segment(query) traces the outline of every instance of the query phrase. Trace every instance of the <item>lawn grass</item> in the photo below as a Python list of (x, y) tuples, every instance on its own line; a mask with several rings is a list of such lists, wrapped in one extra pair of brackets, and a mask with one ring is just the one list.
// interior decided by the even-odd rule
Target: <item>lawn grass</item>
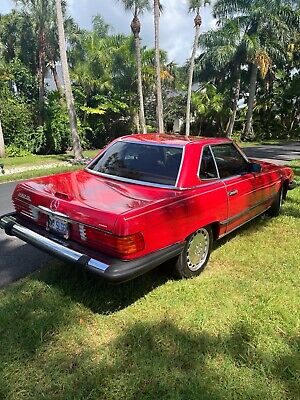
[[(61, 162), (67, 162), (73, 158), (73, 154), (69, 152), (68, 153), (59, 155), (30, 155), (23, 157), (14, 157), (0, 158), (0, 165), (2, 162), (5, 166), (5, 168), (20, 167), (28, 165), (40, 165), (55, 164)], [(84, 156), (89, 158), (95, 156), (100, 150), (84, 150)]]
[[(169, 279), (168, 264), (136, 280), (120, 286), (112, 286), (72, 266), (55, 261), (33, 275), (0, 291), (0, 399), (79, 399), (125, 399), (220, 400), (237, 399), (300, 400), (300, 268), (300, 187), (289, 195), (279, 218), (260, 217), (233, 234), (217, 243), (208, 267), (201, 277), (187, 281), (173, 281)], [(300, 184), (300, 162), (293, 163)]]
[(23, 180), (32, 178), (37, 177), (50, 175), (59, 173), (64, 172), (77, 170), (81, 168), (83, 168), (83, 166), (75, 166), (63, 165), (55, 167), (39, 169), (25, 171), (23, 172), (6, 175), (1, 175), (0, 173), (0, 184), (3, 183), (7, 182)]
[[(27, 179), (59, 173), (64, 172), (76, 170), (84, 167), (78, 166), (67, 165), (63, 163), (70, 161), (73, 157), (71, 153), (60, 155), (55, 155), (43, 156), (31, 155), (24, 157), (8, 158), (0, 159), (0, 164), (3, 162), (5, 169), (25, 167), (29, 170), (22, 172), (18, 172), (11, 174), (6, 174), (2, 175), (0, 170), (0, 183), (2, 183)], [(88, 158), (96, 157), (95, 156), (100, 150), (88, 150), (84, 152), (84, 156)], [(39, 165), (49, 165), (49, 168), (38, 168)], [(53, 164), (58, 164), (54, 167)], [(31, 169), (32, 166), (36, 169)]]

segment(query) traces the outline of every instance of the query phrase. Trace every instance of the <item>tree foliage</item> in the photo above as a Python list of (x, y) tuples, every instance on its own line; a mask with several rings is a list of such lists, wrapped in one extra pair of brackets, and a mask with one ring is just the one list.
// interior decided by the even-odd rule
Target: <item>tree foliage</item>
[[(251, 116), (252, 138), (281, 138), (300, 137), (300, 18), (299, 3), (291, 0), (218, 0), (212, 4), (217, 24), (216, 28), (201, 34), (199, 40), (200, 55), (196, 55), (191, 100), (191, 134), (242, 137), (247, 122)], [(19, 150), (38, 153), (61, 152), (70, 147), (65, 103), (59, 93), (63, 89), (60, 71), (57, 28), (54, 16), (53, 0), (17, 0), (18, 7), (5, 15), (0, 15), (0, 120), (2, 124), (4, 140), (10, 154), (17, 154)], [(138, 131), (137, 118), (140, 105), (140, 92), (138, 88), (136, 41), (141, 25), (132, 25), (133, 35), (115, 34), (113, 29), (99, 14), (93, 18), (91, 30), (81, 29), (66, 13), (64, 2), (64, 22), (68, 46), (68, 57), (77, 113), (79, 117), (79, 133), (85, 147), (100, 147), (113, 138)], [(190, 63), (180, 66), (168, 61), (168, 53), (160, 49), (160, 77), (166, 130), (172, 132), (174, 120), (178, 118), (185, 122), (187, 106), (187, 79)], [(141, 78), (148, 131), (155, 131), (157, 104), (156, 84), (157, 76), (154, 48), (140, 47)], [(153, 11), (153, 2), (144, 0), (116, 0), (116, 6), (127, 8), (134, 16)], [(206, 1), (202, 0), (188, 0), (186, 11), (197, 14)], [(43, 93), (43, 118), (38, 117), (40, 113), (41, 89)], [(252, 106), (250, 101), (251, 93), (255, 95)], [(253, 76), (253, 66), (258, 70)], [(40, 72), (43, 65), (43, 80)], [(255, 84), (253, 92), (250, 82)]]

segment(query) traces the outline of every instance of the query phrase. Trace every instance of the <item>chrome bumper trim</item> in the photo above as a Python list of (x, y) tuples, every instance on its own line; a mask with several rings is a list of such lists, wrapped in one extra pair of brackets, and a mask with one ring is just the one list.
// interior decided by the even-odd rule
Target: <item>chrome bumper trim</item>
[(7, 234), (18, 237), (20, 239), (34, 246), (68, 262), (76, 263), (80, 263), (84, 258), (86, 266), (105, 272), (109, 265), (105, 264), (98, 260), (91, 258), (84, 254), (78, 252), (62, 245), (35, 232), (29, 229), (18, 224), (15, 220), (12, 215), (1, 217), (0, 222), (0, 227), (4, 229)]
[(68, 221), (70, 220), (68, 216), (65, 214), (55, 211), (53, 211), (46, 207), (40, 206), (36, 207), (34, 208), (36, 208), (41, 211), (41, 212), (50, 216), (57, 216), (66, 221)]
[[(65, 261), (76, 264), (98, 275), (109, 282), (117, 284), (129, 281), (155, 268), (166, 261), (171, 259), (179, 255), (184, 247), (185, 242), (176, 243), (172, 245), (152, 253), (146, 255), (142, 257), (127, 261), (109, 257), (99, 253), (99, 259), (88, 256), (82, 246), (78, 247), (74, 242), (70, 241), (70, 246), (74, 246), (78, 251), (72, 249), (66, 246), (67, 242), (63, 241), (59, 244), (59, 239), (55, 239), (44, 237), (42, 233), (37, 233), (35, 229), (30, 229), (30, 225), (27, 226), (26, 221), (22, 222), (15, 213), (0, 216), (0, 228), (4, 229), (6, 233), (11, 236), (15, 236), (39, 249)], [(105, 262), (100, 261), (102, 258)]]

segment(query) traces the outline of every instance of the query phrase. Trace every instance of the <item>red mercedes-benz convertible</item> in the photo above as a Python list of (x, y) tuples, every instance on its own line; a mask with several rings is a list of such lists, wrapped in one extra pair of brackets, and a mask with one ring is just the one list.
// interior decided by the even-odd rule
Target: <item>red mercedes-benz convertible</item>
[(214, 242), (264, 212), (277, 216), (289, 189), (295, 188), (292, 169), (254, 160), (249, 160), (232, 141), (225, 139), (155, 135), (135, 135), (119, 138), (106, 147), (84, 170), (35, 179), (18, 184), (13, 195), (14, 213), (1, 217), (0, 225), (6, 232), (66, 261), (76, 263), (112, 282), (123, 282), (136, 277), (156, 267), (169, 259), (175, 259), (173, 265), (174, 271), (179, 277), (188, 278), (199, 275), (207, 264)]

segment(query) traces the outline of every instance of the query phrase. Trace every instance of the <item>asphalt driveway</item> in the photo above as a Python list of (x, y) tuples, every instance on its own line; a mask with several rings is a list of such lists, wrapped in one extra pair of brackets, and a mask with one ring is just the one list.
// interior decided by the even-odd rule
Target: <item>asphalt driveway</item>
[[(1, 228), (0, 230), (0, 288), (18, 279), (26, 276), (38, 269), (47, 261), (50, 259), (50, 256), (40, 251), (16, 238), (7, 236)], [(11, 195), (17, 183), (8, 183), (6, 184), (0, 184), (0, 215), (14, 211), (11, 202)]]
[(283, 165), (292, 160), (300, 159), (300, 141), (296, 141), (298, 142), (293, 142), (287, 143), (283, 145), (265, 145), (249, 147), (244, 149), (244, 150), (248, 157), (254, 158), (261, 159), (278, 164)]
[[(36, 270), (42, 267), (47, 261), (52, 260), (50, 256), (21, 241), (16, 238), (6, 236), (4, 232), (0, 229), (0, 288), (16, 280), (26, 276)], [(285, 164), (289, 161), (296, 159), (300, 159), (300, 141), (281, 145), (271, 145), (250, 147), (245, 149), (245, 153), (250, 157), (261, 159), (280, 164)], [(11, 200), (11, 195), (17, 183), (8, 183), (6, 184), (0, 184), (0, 215), (13, 211)]]

